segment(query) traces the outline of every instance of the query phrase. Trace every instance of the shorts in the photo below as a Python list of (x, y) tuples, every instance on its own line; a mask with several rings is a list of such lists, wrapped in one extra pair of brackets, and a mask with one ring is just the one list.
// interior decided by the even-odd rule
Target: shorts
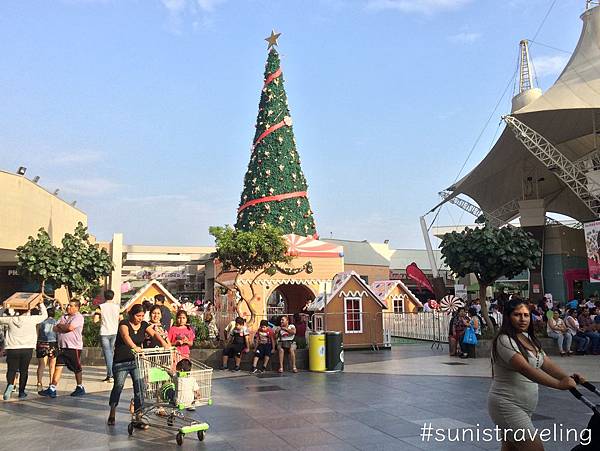
[(225, 357), (225, 355), (231, 358), (236, 357), (241, 357), (241, 354), (245, 346), (244, 344), (231, 344), (231, 345), (227, 347), (223, 350), (223, 354)]
[(54, 358), (57, 356), (58, 351), (58, 347), (57, 342), (38, 342), (36, 346), (36, 358), (40, 359), (45, 357)]
[(81, 350), (75, 349), (64, 348), (59, 350), (56, 363), (57, 366), (65, 366), (71, 371), (76, 374), (81, 372), (82, 368), (80, 358), (81, 354)]
[(270, 357), (270, 356), (272, 352), (272, 345), (271, 343), (267, 343), (265, 344), (259, 344), (255, 352), (255, 356), (259, 358), (264, 357)]
[(297, 347), (295, 341), (291, 340), (286, 340), (284, 341), (279, 341), (277, 344), (277, 348), (278, 350), (287, 349), (291, 349), (295, 350)]

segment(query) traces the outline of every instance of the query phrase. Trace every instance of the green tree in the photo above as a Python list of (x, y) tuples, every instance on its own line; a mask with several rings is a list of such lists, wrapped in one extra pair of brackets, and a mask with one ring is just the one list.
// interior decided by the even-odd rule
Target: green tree
[(250, 161), (244, 180), (244, 186), (239, 206), (236, 227), (240, 230), (249, 231), (262, 224), (271, 224), (277, 226), (284, 234), (293, 233), (307, 236), (316, 234), (315, 223), (307, 195), (307, 183), (301, 168), (300, 159), (296, 146), (283, 78), (280, 66), (280, 57), (273, 47), (268, 54), (264, 78), (265, 82), (261, 95), (255, 133)]
[(85, 226), (80, 221), (72, 234), (66, 233), (62, 240), (62, 247), (59, 251), (60, 273), (60, 281), (68, 290), (70, 297), (83, 298), (89, 298), (101, 279), (109, 275), (113, 269), (112, 260), (105, 249), (100, 248), (98, 244), (90, 242), (90, 237)]
[(481, 303), (483, 316), (487, 324), (491, 324), (485, 300), (487, 287), (503, 276), (511, 278), (527, 269), (532, 269), (540, 265), (541, 253), (539, 242), (521, 228), (509, 226), (497, 228), (485, 223), (483, 227), (474, 229), (466, 228), (461, 233), (455, 232), (445, 234), (440, 246), (442, 255), (446, 263), (457, 276), (464, 277), (472, 272), (479, 282)]
[[(216, 247), (216, 257), (223, 267), (220, 272), (215, 278), (215, 282), (223, 288), (236, 293), (236, 310), (240, 315), (242, 302), (246, 304), (251, 314), (250, 323), (254, 323), (257, 313), (252, 303), (256, 298), (255, 283), (262, 274), (273, 275), (280, 272), (290, 275), (305, 271), (312, 272), (312, 266), (309, 262), (301, 267), (291, 269), (280, 266), (291, 262), (292, 257), (287, 255), (288, 245), (279, 228), (268, 224), (249, 231), (235, 229), (229, 226), (221, 227), (210, 227), (209, 231), (211, 235), (215, 237)], [(239, 282), (241, 277), (247, 273), (256, 273), (249, 286), (251, 292), (250, 297), (242, 290)], [(232, 288), (223, 284), (218, 280), (222, 274), (231, 270), (237, 271)]]
[(20, 275), (39, 284), (41, 294), (45, 294), (47, 282), (55, 286), (60, 285), (60, 280), (59, 249), (52, 244), (52, 240), (45, 229), (40, 228), (36, 237), (30, 236), (24, 245), (17, 247), (17, 270)]

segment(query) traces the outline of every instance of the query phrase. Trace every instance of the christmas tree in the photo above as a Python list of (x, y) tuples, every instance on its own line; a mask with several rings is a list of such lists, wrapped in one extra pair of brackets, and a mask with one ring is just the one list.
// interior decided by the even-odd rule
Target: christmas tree
[(250, 161), (244, 180), (244, 186), (238, 211), (236, 228), (240, 230), (250, 230), (262, 224), (269, 224), (279, 227), (285, 234), (292, 233), (307, 236), (316, 235), (315, 224), (307, 195), (307, 184), (301, 168), (300, 159), (296, 146), (281, 68), (279, 55), (274, 46), (279, 35), (273, 32), (267, 40), (269, 44), (269, 51), (265, 69), (264, 84), (261, 95), (255, 133)]

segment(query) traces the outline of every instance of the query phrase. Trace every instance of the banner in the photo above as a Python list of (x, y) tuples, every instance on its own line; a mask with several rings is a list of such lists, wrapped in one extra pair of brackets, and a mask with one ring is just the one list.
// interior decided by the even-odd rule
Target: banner
[(586, 245), (588, 266), (590, 282), (600, 282), (600, 221), (595, 221), (584, 224), (584, 232)]
[(432, 293), (434, 293), (434, 290), (432, 286), (427, 277), (419, 267), (414, 262), (407, 266), (406, 270), (406, 274), (408, 277), (416, 282)]

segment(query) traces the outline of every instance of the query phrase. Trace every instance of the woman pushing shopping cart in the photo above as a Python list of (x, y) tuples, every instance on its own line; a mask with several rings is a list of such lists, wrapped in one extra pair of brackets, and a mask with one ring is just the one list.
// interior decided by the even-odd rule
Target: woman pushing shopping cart
[[(134, 429), (147, 429), (150, 425), (160, 428), (165, 428), (177, 431), (176, 442), (181, 445), (185, 434), (196, 433), (201, 441), (209, 425), (186, 417), (182, 413), (183, 409), (210, 404), (212, 369), (201, 363), (190, 359), (184, 359), (159, 336), (155, 337), (164, 348), (142, 349), (141, 345), (147, 332), (151, 337), (157, 335), (143, 320), (143, 309), (137, 304), (130, 309), (128, 320), (123, 320), (119, 325), (119, 334), (116, 341), (113, 371), (115, 378), (110, 397), (111, 408), (107, 425), (115, 425), (116, 410), (127, 374), (132, 376), (134, 392), (134, 407), (128, 429), (130, 436)], [(153, 421), (160, 416), (161, 421)]]
[(188, 434), (196, 433), (199, 440), (204, 440), (205, 433), (209, 428), (208, 424), (186, 416), (183, 412), (188, 409), (211, 404), (212, 369), (201, 362), (188, 358), (184, 358), (174, 349), (153, 348), (155, 349), (144, 349), (135, 355), (136, 367), (140, 375), (142, 403), (141, 409), (137, 412), (128, 427), (128, 431), (131, 436), (138, 423), (169, 430), (176, 431), (176, 441), (178, 445), (182, 444), (184, 436)]

